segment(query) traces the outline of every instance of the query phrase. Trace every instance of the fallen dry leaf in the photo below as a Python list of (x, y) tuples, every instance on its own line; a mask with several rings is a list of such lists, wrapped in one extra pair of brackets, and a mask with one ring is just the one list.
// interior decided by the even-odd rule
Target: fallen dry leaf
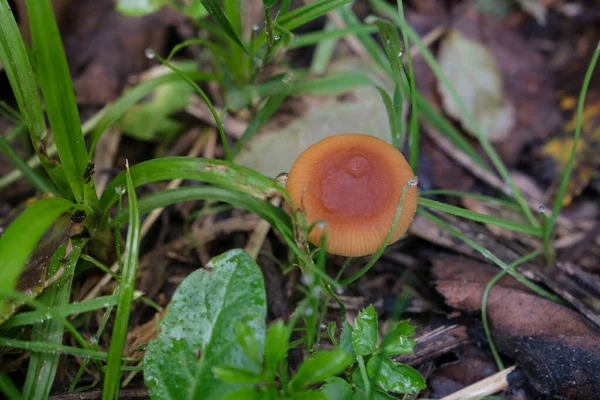
[[(522, 368), (536, 390), (548, 395), (565, 397), (571, 399), (584, 399), (599, 398), (600, 391), (600, 333), (588, 324), (581, 315), (566, 307), (537, 296), (510, 277), (504, 276), (492, 289), (489, 294), (487, 315), (495, 342), (501, 353), (514, 359), (517, 365)], [(433, 274), (437, 278), (436, 288), (444, 297), (448, 305), (469, 313), (480, 312), (483, 291), (490, 279), (498, 272), (497, 268), (459, 257), (444, 257), (433, 260)]]

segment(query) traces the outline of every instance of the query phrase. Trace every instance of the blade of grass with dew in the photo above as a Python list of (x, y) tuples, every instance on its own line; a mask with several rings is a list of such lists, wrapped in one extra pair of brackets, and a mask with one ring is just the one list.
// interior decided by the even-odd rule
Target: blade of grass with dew
[(42, 236), (50, 226), (60, 215), (73, 209), (75, 205), (70, 201), (60, 198), (46, 198), (34, 202), (30, 205), (9, 225), (4, 233), (0, 238), (0, 258), (3, 263), (2, 268), (0, 268), (0, 290), (9, 290), (13, 288), (20, 274), (22, 269), (37, 243)]
[(353, 0), (318, 0), (304, 5), (284, 14), (279, 17), (278, 22), (283, 28), (290, 31), (297, 27), (313, 20), (327, 13), (343, 6), (351, 2)]
[(402, 212), (403, 205), (406, 193), (414, 178), (410, 178), (412, 179), (404, 185), (394, 219), (390, 229), (386, 236), (384, 241), (377, 251), (366, 265), (357, 272), (346, 279), (340, 282), (340, 286), (345, 286), (355, 281), (361, 277), (370, 270), (380, 257), (389, 244), (391, 240), (397, 225), (400, 219)]
[(335, 25), (329, 20), (325, 25), (322, 31), (316, 33), (324, 35), (316, 45), (311, 62), (310, 69), (311, 74), (316, 75), (323, 75), (326, 73), (337, 46), (338, 40), (333, 33), (335, 30)]
[(422, 191), (418, 194), (422, 197), (432, 196), (437, 195), (441, 195), (454, 196), (464, 198), (472, 198), (483, 202), (494, 203), (498, 204), (504, 207), (515, 211), (519, 211), (521, 209), (515, 203), (509, 200), (497, 198), (491, 196), (483, 195), (476, 193), (464, 192), (453, 190), (436, 189), (434, 190), (430, 190)]
[(357, 25), (348, 26), (344, 28), (336, 29), (334, 25), (330, 24), (330, 29), (326, 28), (320, 31), (303, 34), (295, 36), (289, 48), (290, 49), (295, 49), (308, 46), (317, 45), (325, 40), (340, 39), (350, 35), (360, 36), (372, 34), (378, 31), (378, 28), (374, 26), (364, 25), (361, 24)]
[(231, 22), (228, 18), (220, 4), (219, 0), (199, 0), (224, 33), (237, 45), (247, 54), (248, 54), (247, 50), (237, 32)]
[[(65, 304), (61, 306), (53, 307), (50, 310), (64, 317), (71, 315), (88, 312), (111, 306), (115, 306), (117, 303), (117, 298), (114, 294), (109, 296), (104, 296), (78, 303)], [(1, 330), (27, 325), (31, 325), (36, 323), (43, 319), (47, 318), (48, 312), (43, 310), (38, 311), (33, 311), (17, 314), (0, 326)]]
[(4, 393), (7, 399), (12, 400), (21, 400), (22, 397), (18, 389), (7, 374), (3, 372), (0, 372), (0, 392)]
[(223, 49), (214, 42), (210, 40), (200, 39), (188, 39), (174, 46), (169, 54), (166, 59), (169, 63), (173, 57), (180, 51), (191, 45), (195, 44), (204, 46), (210, 49), (214, 54), (217, 57), (224, 62), (226, 63), (227, 57)]
[(193, 87), (200, 96), (205, 102), (214, 118), (218, 128), (220, 135), (223, 147), (228, 161), (232, 160), (231, 154), (227, 140), (226, 135), (224, 131), (222, 122), (212, 103), (208, 97), (202, 89), (189, 77), (173, 65), (162, 58), (158, 56), (155, 56), (161, 63), (172, 70), (180, 76), (184, 80)]
[[(86, 240), (75, 238), (68, 243), (63, 244), (54, 254), (47, 270), (47, 275), (52, 276), (64, 267), (64, 273), (59, 282), (46, 289), (40, 296), (38, 300), (46, 304), (50, 307), (60, 308), (69, 302), (72, 281), (76, 265)], [(23, 389), (23, 396), (28, 399), (35, 399), (44, 400), (48, 398), (56, 375), (60, 354), (33, 353), (30, 358), (26, 380)], [(63, 344), (64, 327), (60, 321), (51, 319), (44, 322), (33, 324), (30, 341), (44, 341), (50, 344)], [(67, 247), (71, 247), (70, 254), (67, 254)]]
[(29, 166), (16, 152), (4, 136), (0, 136), (0, 151), (4, 154), (14, 167), (18, 169), (22, 174), (32, 185), (36, 190), (42, 193), (53, 193), (54, 195), (58, 195), (58, 191), (51, 182), (50, 182), (42, 175), (37, 171)]
[(420, 206), (430, 208), (474, 221), (488, 224), (537, 237), (542, 237), (542, 233), (541, 229), (532, 226), (528, 224), (521, 223), (502, 218), (479, 213), (433, 200), (419, 197), (418, 203)]
[(424, 210), (422, 207), (418, 207), (417, 213), (430, 220), (480, 253), (487, 259), (491, 260), (495, 264), (503, 270), (507, 271), (512, 276), (532, 291), (542, 297), (560, 304), (564, 304), (561, 298), (547, 291), (528, 279), (520, 273), (518, 271), (509, 269), (507, 264), (487, 249), (477, 243), (444, 221), (428, 211)]
[(549, 219), (547, 236), (550, 237), (554, 230), (555, 224), (563, 204), (563, 200), (565, 195), (567, 186), (573, 169), (577, 147), (581, 133), (583, 109), (587, 92), (595, 66), (600, 56), (600, 40), (597, 45), (587, 69), (582, 86), (579, 97), (576, 115), (576, 124), (574, 137), (572, 146), (568, 161), (565, 170), (561, 179), (560, 185), (554, 202), (551, 215)]
[(477, 123), (449, 80), (445, 75), (429, 49), (424, 45), (419, 36), (408, 24), (403, 23), (403, 31), (413, 43), (415, 43), (419, 49), (421, 54), (438, 80), (449, 90), (453, 100), (459, 107), (471, 130), (476, 133), (476, 137), (494, 166), (502, 178), (509, 186), (513, 194), (515, 200), (520, 206), (524, 214), (532, 225), (540, 228), (540, 224), (533, 214), (520, 190), (515, 184), (509, 172), (489, 140), (481, 130)]
[[(240, 85), (245, 84), (247, 80), (245, 62), (244, 58), (246, 54), (249, 54), (245, 45), (241, 46), (234, 40), (229, 40), (229, 56), (227, 60), (227, 63), (237, 84)], [(224, 12), (231, 24), (231, 26), (237, 37), (241, 40), (242, 24), (242, 3), (238, 0), (223, 0), (223, 8)]]
[[(504, 370), (504, 365), (493, 341), (487, 318), (487, 300), (491, 289), (508, 271), (501, 271), (490, 280), (486, 286), (483, 293), (482, 298), (481, 312), (483, 325), (487, 340), (499, 371)], [(524, 256), (523, 256), (511, 263), (508, 267), (510, 269), (514, 269), (520, 265), (533, 259), (543, 252), (540, 250), (536, 250)]]
[(408, 73), (406, 73), (406, 77), (409, 83), (411, 100), (411, 114), (409, 127), (410, 163), (411, 167), (416, 174), (417, 172), (420, 142), (419, 115), (419, 111), (417, 97), (416, 83), (414, 69), (412, 59), (410, 52), (410, 47), (407, 36), (404, 33), (403, 28), (405, 25), (405, 21), (402, 0), (397, 0), (398, 11), (400, 18), (402, 35), (404, 43), (404, 52), (408, 67)]
[(73, 89), (70, 73), (59, 32), (51, 5), (49, 0), (26, 0), (33, 50), (36, 60), (37, 72), (45, 102), (47, 115), (52, 128), (53, 136), (64, 171), (76, 201), (81, 202), (84, 196), (84, 187), (83, 176), (88, 164), (88, 155), (81, 128), (81, 123)]
[(48, 134), (37, 85), (26, 47), (16, 22), (8, 4), (7, 0), (0, 0), (0, 57), (21, 113), (28, 126), (32, 143), (38, 157), (35, 159), (42, 163), (51, 178), (57, 186), (64, 197), (70, 197), (71, 190), (61, 165), (50, 158), (46, 152)]
[(139, 251), (141, 228), (141, 221), (135, 189), (129, 170), (126, 170), (126, 176), (127, 190), (129, 202), (129, 224), (126, 242), (126, 251), (123, 266), (122, 279), (119, 286), (117, 311), (111, 339), (102, 396), (103, 400), (112, 400), (118, 396), (122, 360), (124, 347), (129, 324), (129, 318), (134, 294)]

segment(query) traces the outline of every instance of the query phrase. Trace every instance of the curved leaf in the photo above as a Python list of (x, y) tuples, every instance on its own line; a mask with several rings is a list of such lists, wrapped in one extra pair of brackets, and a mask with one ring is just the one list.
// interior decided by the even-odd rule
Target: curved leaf
[(375, 383), (382, 389), (389, 392), (398, 393), (414, 393), (427, 387), (425, 381), (418, 371), (413, 368), (403, 364), (395, 362), (386, 357), (380, 356), (374, 356), (369, 361), (367, 365), (367, 370), (371, 379), (375, 378)]
[(291, 391), (298, 391), (306, 386), (324, 381), (324, 380), (340, 373), (349, 365), (353, 362), (353, 358), (348, 353), (342, 349), (333, 349), (335, 350), (317, 352), (312, 355), (302, 363), (293, 379), (289, 382), (289, 387)]

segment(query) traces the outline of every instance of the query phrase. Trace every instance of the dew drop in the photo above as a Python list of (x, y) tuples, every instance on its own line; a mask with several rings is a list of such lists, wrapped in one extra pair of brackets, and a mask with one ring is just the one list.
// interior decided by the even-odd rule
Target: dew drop
[(307, 308), (304, 312), (305, 316), (311, 316), (314, 312), (315, 311), (311, 308)]
[(342, 288), (338, 288), (335, 290), (336, 294), (341, 295), (344, 293), (344, 289)]
[(152, 59), (155, 58), (156, 54), (155, 50), (151, 48), (146, 48), (145, 50), (145, 54), (148, 59)]
[(544, 205), (540, 205), (538, 208), (538, 211), (541, 213), (545, 214), (546, 210), (546, 207)]
[(126, 189), (124, 185), (117, 185), (115, 188), (116, 193), (120, 196), (121, 196), (125, 195), (126, 191)]
[(315, 225), (320, 229), (324, 229), (326, 227), (326, 223), (322, 221), (323, 222), (319, 222)]
[(399, 50), (398, 57), (400, 57), (404, 54), (402, 53), (404, 52), (400, 51)]
[(418, 184), (418, 178), (419, 177), (415, 176), (411, 178), (408, 183), (410, 187), (416, 187)]
[(260, 25), (258, 24), (254, 24), (252, 28), (254, 30), (252, 31), (258, 32), (260, 29)]
[(280, 37), (279, 35), (275, 35), (274, 38), (275, 41), (277, 41), (281, 38)]
[(277, 175), (275, 179), (277, 182), (284, 183), (282, 182), (287, 182), (288, 177), (288, 173), (286, 173), (284, 172)]
[(311, 286), (314, 282), (314, 276), (311, 274), (307, 274), (302, 276), (301, 281), (307, 286)]

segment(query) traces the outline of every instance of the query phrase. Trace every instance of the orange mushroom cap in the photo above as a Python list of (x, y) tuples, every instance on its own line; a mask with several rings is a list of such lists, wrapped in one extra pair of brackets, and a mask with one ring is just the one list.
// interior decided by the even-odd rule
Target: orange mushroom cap
[[(325, 222), (325, 227), (316, 225), (309, 235), (308, 241), (319, 246), (322, 234), (327, 231), (326, 249), (329, 253), (346, 256), (362, 256), (376, 252), (384, 241), (393, 223), (404, 186), (413, 176), (413, 172), (402, 153), (386, 142), (373, 136), (362, 134), (341, 134), (326, 138), (308, 147), (295, 161), (288, 175), (286, 186), (295, 208), (304, 210), (309, 224), (320, 220)], [(402, 212), (390, 243), (397, 241), (407, 230), (414, 217), (417, 205), (417, 187), (409, 186), (405, 195)]]

